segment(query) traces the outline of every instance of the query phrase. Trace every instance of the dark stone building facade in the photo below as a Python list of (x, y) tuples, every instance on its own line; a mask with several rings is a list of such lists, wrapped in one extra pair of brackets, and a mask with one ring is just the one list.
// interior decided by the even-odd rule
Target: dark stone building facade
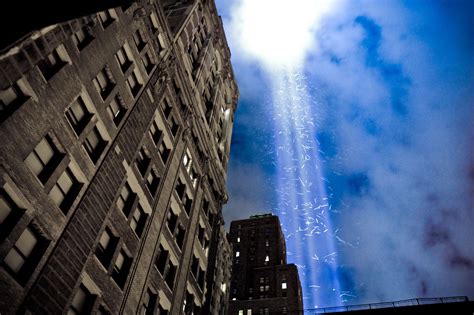
[(287, 264), (286, 257), (286, 246), (278, 217), (270, 214), (253, 216), (248, 219), (231, 222), (230, 233), (230, 240), (233, 246), (233, 263), (229, 309), (229, 315), (274, 314), (303, 314), (302, 292), (297, 269), (294, 264)]
[(230, 261), (220, 256), (221, 248), (230, 248), (226, 238), (222, 238), (222, 206), (227, 200), (225, 185), (233, 121), (238, 95), (222, 24), (212, 0), (190, 1), (138, 1), (54, 25), (33, 32), (0, 51), (0, 313), (67, 314), (91, 313), (100, 314), (199, 314), (204, 309), (225, 309), (221, 298), (229, 280), (216, 269), (229, 273)]

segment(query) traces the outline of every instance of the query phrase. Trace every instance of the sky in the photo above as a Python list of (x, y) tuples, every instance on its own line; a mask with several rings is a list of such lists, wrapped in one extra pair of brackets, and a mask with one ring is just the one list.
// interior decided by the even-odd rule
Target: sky
[(240, 98), (235, 118), (227, 185), (230, 200), (224, 208), (225, 223), (259, 213), (279, 214), (287, 244), (288, 263), (297, 263), (302, 284), (305, 308), (384, 302), (423, 297), (467, 296), (474, 301), (474, 74), (474, 1), (400, 1), (236, 0), (216, 0), (232, 55), (232, 63), (240, 91)]

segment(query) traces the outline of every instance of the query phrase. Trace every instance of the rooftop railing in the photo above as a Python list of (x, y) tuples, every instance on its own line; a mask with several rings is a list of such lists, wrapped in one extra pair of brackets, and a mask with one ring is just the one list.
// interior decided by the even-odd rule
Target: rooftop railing
[(453, 297), (427, 298), (422, 298), (403, 300), (391, 302), (376, 303), (356, 305), (343, 306), (322, 308), (317, 309), (305, 310), (305, 313), (314, 314), (320, 314), (340, 312), (357, 311), (361, 310), (380, 309), (384, 308), (405, 307), (413, 306), (434, 304), (445, 303), (454, 303), (467, 302), (470, 300), (465, 296), (455, 296)]

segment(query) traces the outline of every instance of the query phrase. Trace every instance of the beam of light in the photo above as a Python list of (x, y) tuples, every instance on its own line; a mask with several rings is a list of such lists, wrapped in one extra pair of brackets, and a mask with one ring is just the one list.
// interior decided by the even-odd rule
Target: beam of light
[(338, 260), (333, 231), (330, 218), (330, 207), (324, 179), (322, 174), (318, 143), (316, 139), (317, 125), (314, 119), (311, 97), (308, 92), (302, 70), (297, 67), (285, 70), (272, 72), (273, 84), (273, 96), (275, 131), (275, 143), (277, 148), (278, 178), (278, 212), (283, 226), (287, 233), (286, 237), (287, 247), (292, 253), (288, 260), (297, 264), (299, 268), (300, 278), (303, 289), (305, 307), (310, 308), (321, 306), (330, 306), (341, 305), (341, 291), (337, 272)]
[(298, 266), (303, 292), (304, 304), (306, 308), (341, 305), (342, 297), (337, 271), (338, 263), (334, 232), (331, 224), (329, 199), (326, 192), (325, 179), (322, 174), (313, 108), (314, 104), (308, 91), (303, 72), (305, 58), (310, 50), (317, 49), (315, 34), (324, 16), (335, 9), (339, 2), (335, 0), (295, 0), (290, 2), (282, 0), (239, 0), (233, 9), (230, 31), (232, 39), (237, 45), (235, 52), (257, 62), (262, 66), (271, 82), (273, 107), (278, 177), (278, 212), (286, 238), (289, 262), (293, 262)]

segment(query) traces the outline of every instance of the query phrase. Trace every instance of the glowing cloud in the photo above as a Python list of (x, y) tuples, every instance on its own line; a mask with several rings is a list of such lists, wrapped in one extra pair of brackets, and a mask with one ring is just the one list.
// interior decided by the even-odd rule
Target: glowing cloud
[(231, 35), (237, 43), (242, 52), (262, 63), (267, 68), (271, 69), (275, 67), (291, 67), (301, 65), (307, 53), (314, 45), (314, 34), (324, 16), (336, 7), (338, 0), (294, 0), (290, 2), (282, 0), (241, 0), (232, 11)]

